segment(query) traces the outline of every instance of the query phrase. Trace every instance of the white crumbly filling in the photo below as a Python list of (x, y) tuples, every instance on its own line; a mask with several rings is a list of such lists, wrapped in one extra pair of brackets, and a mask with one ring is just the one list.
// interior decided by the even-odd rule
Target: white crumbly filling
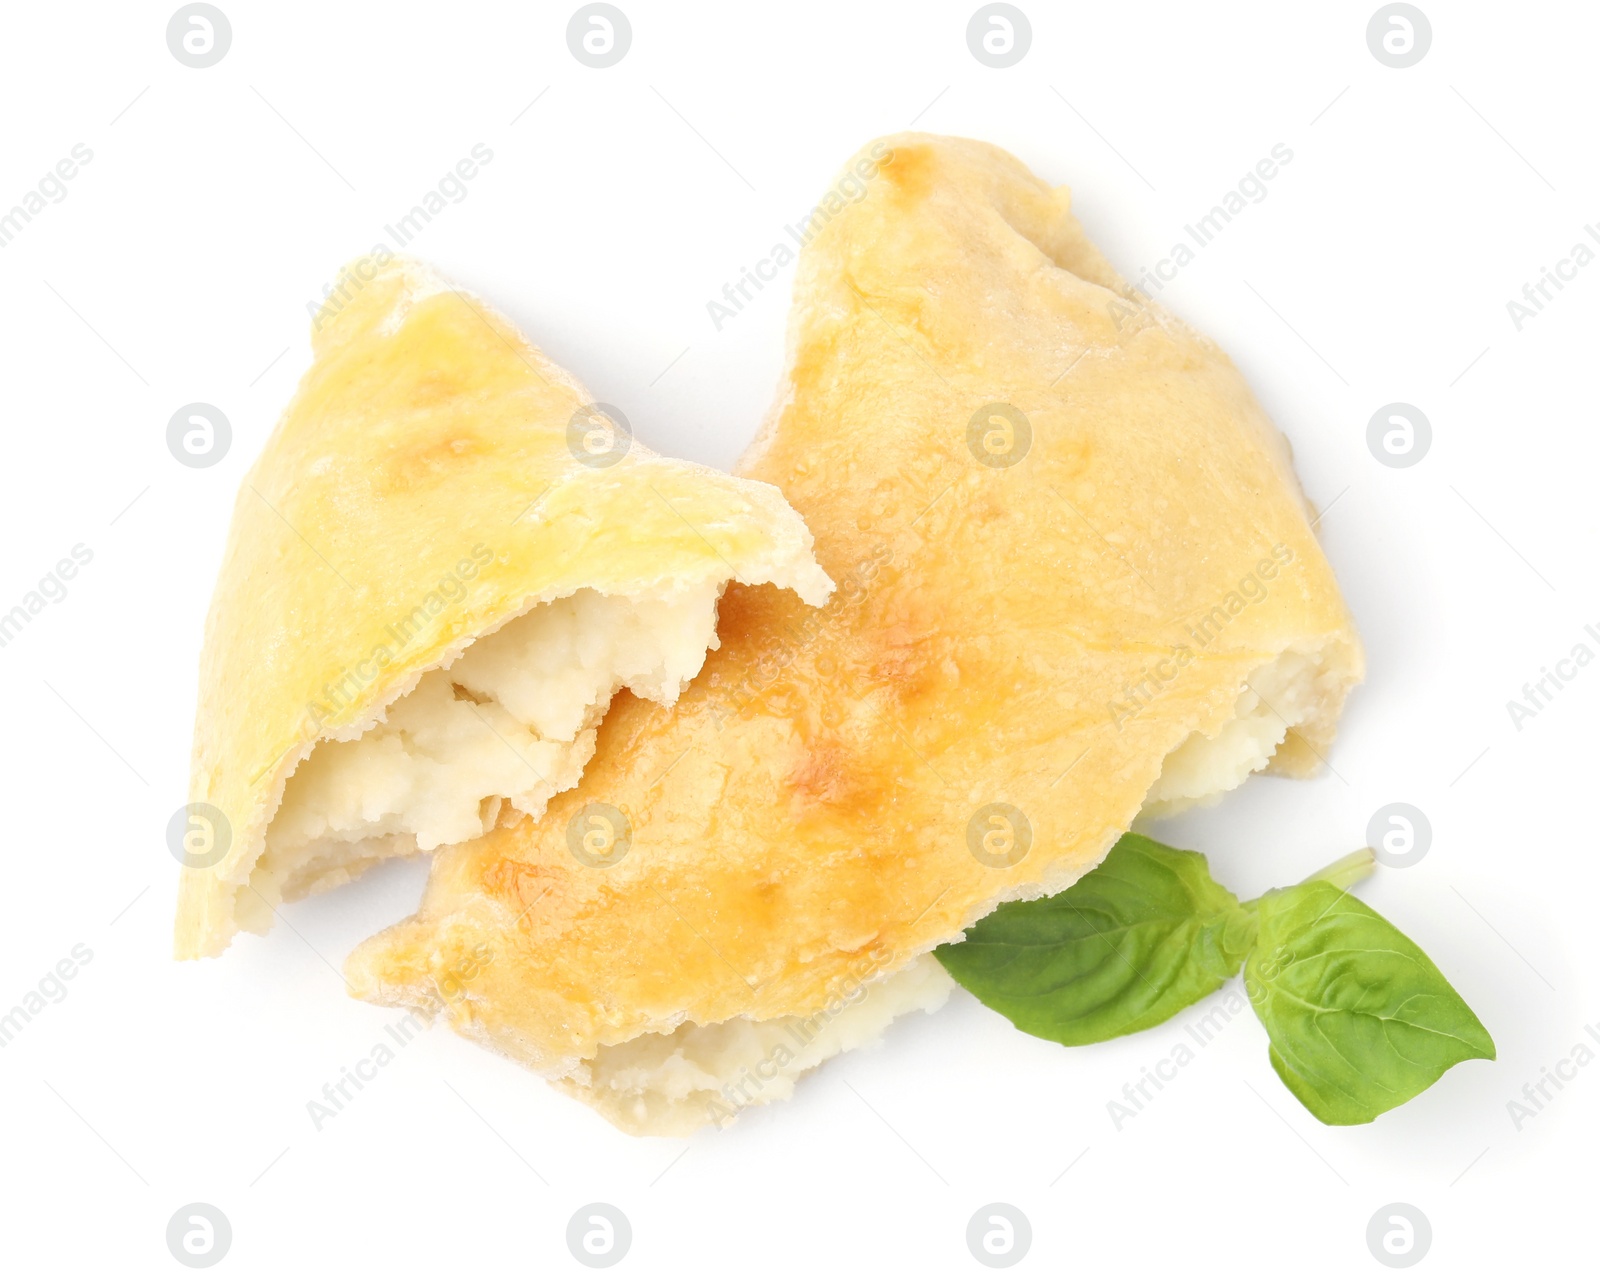
[(472, 644), (449, 666), (432, 669), (358, 738), (321, 741), (293, 773), (268, 833), (251, 885), (272, 903), (338, 885), (380, 859), (476, 838), (494, 826), (505, 805), (536, 818), (556, 793), (574, 786), (594, 749), (596, 728), (615, 692), (623, 685), (641, 697), (670, 704), (702, 666), (707, 649), (716, 647), (716, 607), (722, 584), (711, 584), (690, 593), (662, 599), (607, 596), (588, 589), (534, 608)]
[(1250, 674), (1236, 704), (1235, 715), (1214, 738), (1195, 732), (1166, 756), (1159, 778), (1147, 794), (1141, 816), (1162, 817), (1193, 806), (1212, 804), (1242, 783), (1252, 773), (1265, 768), (1291, 729), (1319, 715), (1324, 687), (1318, 685), (1318, 663), (1304, 654), (1288, 651)]
[(933, 1012), (944, 1004), (954, 983), (931, 954), (922, 956), (895, 975), (869, 982), (846, 978), (838, 984), (822, 1008), (811, 1017), (787, 1016), (759, 1022), (742, 1017), (710, 1025), (685, 1024), (669, 1034), (649, 1034), (604, 1048), (566, 1081), (587, 1089), (585, 1097), (619, 1127), (637, 1133), (682, 1135), (705, 1125), (726, 1125), (742, 1108), (790, 1097), (798, 1077), (838, 1054), (875, 1040), (894, 1018), (917, 1009)]
[[(787, 1017), (757, 1022), (742, 1017), (713, 1025), (684, 1024), (669, 1034), (650, 1034), (605, 1048), (567, 1079), (618, 1126), (636, 1133), (682, 1135), (708, 1124), (723, 1125), (742, 1108), (789, 1097), (797, 1077), (835, 1055), (874, 1040), (895, 1017), (920, 1007), (930, 1013), (944, 1004), (953, 983), (931, 954), (924, 954), (901, 971), (842, 995), (815, 1018)], [(1251, 673), (1238, 698), (1235, 714), (1213, 738), (1195, 732), (1168, 754), (1159, 777), (1147, 795), (1141, 816), (1159, 816), (1213, 801), (1267, 765), (1291, 728), (1320, 716), (1327, 685), (1319, 682), (1319, 660), (1290, 650)]]

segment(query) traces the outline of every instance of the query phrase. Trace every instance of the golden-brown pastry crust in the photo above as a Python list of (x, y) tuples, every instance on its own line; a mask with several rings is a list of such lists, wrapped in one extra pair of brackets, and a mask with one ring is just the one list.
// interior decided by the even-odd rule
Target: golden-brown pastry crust
[(289, 774), (319, 738), (355, 736), (423, 673), (534, 605), (586, 588), (613, 595), (664, 594), (728, 577), (795, 587), (817, 604), (830, 586), (810, 557), (810, 535), (774, 488), (654, 454), (635, 442), (619, 462), (604, 468), (579, 462), (568, 442), (568, 422), (593, 398), (492, 309), (410, 261), (364, 259), (340, 275), (365, 282), (337, 312), (325, 307), (314, 336), (315, 361), (241, 489), (208, 621), (201, 667), (191, 799), (220, 809), (231, 828), (231, 847), (216, 865), (182, 870), (176, 937), (180, 958), (219, 954), (236, 931), (266, 830)]
[[(488, 954), (446, 1010), (455, 1027), (555, 1077), (631, 1130), (652, 1129), (588, 1083), (583, 1064), (604, 1047), (690, 1023), (810, 1015), (847, 970), (867, 963), (888, 974), (961, 932), (1003, 899), (1058, 891), (1095, 865), (1137, 814), (1169, 754), (1192, 734), (1216, 735), (1234, 715), (1248, 676), (1288, 653), (1316, 661), (1316, 702), (1285, 747), (1303, 762), (1328, 745), (1344, 695), (1362, 674), (1361, 645), (1311, 526), (1285, 443), (1219, 349), (1129, 291), (1079, 229), (1065, 189), (1050, 189), (1004, 151), (971, 141), (902, 134), (860, 152), (874, 170), (865, 195), (827, 220), (798, 263), (787, 378), (767, 427), (738, 472), (776, 484), (807, 519), (838, 593), (818, 612), (774, 591), (731, 588), (723, 603), (719, 648), (673, 710), (624, 697), (605, 722), (587, 775), (542, 818), (439, 853), (420, 914), (360, 946), (347, 967), (356, 993), (378, 1002), (438, 1003), (431, 986), (480, 945)], [(567, 849), (568, 822), (591, 802), (624, 809), (632, 831), (627, 857), (607, 869), (586, 868)], [(1022, 811), (1032, 835), (1025, 856), (1005, 868), (982, 864), (972, 849), (995, 824), (975, 814), (995, 803)], [(983, 412), (997, 402), (1026, 419), (1027, 453), (1006, 467), (1006, 416)]]

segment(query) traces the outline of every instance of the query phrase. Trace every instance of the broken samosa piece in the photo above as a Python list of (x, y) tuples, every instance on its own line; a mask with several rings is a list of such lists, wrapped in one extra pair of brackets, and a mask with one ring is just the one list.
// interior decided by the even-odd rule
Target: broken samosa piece
[[(680, 1134), (789, 1093), (801, 1072), (877, 1033), (896, 1014), (942, 1002), (950, 983), (931, 955), (1005, 900), (1057, 893), (1095, 866), (1137, 815), (1214, 798), (1260, 768), (1311, 772), (1364, 665), (1360, 644), (1314, 530), (1284, 442), (1223, 352), (1124, 285), (1072, 217), (1067, 190), (1049, 188), (1003, 151), (976, 142), (906, 134), (875, 143), (851, 162), (867, 193), (822, 223), (798, 262), (787, 374), (766, 427), (738, 471), (780, 487), (816, 533), (818, 557), (840, 588), (820, 612), (780, 593), (732, 588), (723, 605), (720, 648), (674, 709), (626, 700), (606, 719), (582, 786), (553, 801), (546, 815), (437, 854), (420, 914), (359, 946), (346, 966), (356, 994), (378, 1003), (442, 1010), (457, 1030), (528, 1065), (632, 1133)], [(443, 996), (434, 987), (466, 965), (474, 974)], [(600, 826), (605, 857), (579, 847)]]
[(410, 261), (360, 262), (344, 272), (361, 287), (336, 313), (326, 306), (317, 323), (314, 364), (240, 492), (204, 637), (189, 825), (175, 939), (180, 958), (220, 954), (237, 930), (264, 931), (279, 903), (345, 882), (378, 860), (474, 838), (519, 814), (536, 818), (553, 795), (574, 785), (593, 749), (595, 726), (618, 689), (670, 704), (714, 645), (717, 602), (728, 581), (792, 588), (804, 607), (824, 601), (832, 586), (812, 557), (810, 532), (773, 487), (655, 455), (631, 439), (627, 426), (487, 306)]

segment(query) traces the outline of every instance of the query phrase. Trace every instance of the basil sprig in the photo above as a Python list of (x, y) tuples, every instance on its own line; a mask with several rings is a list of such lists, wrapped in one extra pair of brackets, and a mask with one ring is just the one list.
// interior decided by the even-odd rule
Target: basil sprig
[(1125, 834), (1100, 867), (1055, 897), (1005, 904), (972, 928), (964, 942), (939, 948), (937, 956), (960, 984), (1029, 1033), (1068, 1045), (1094, 1043), (1152, 1027), (1215, 991), (1238, 973), (1255, 940), (1256, 917), (1211, 878), (1202, 854), (1172, 849), (1140, 835)]
[(1257, 944), (1244, 965), (1247, 995), (1269, 1035), (1271, 1064), (1287, 1087), (1321, 1122), (1338, 1125), (1364, 1123), (1421, 1093), (1456, 1063), (1475, 1058), (1495, 1059), (1495, 1046), (1486, 1029), (1428, 956), (1389, 922), (1358, 899), (1325, 881), (1315, 881), (1268, 893), (1254, 904), (1259, 922)]
[(1247, 994), (1270, 1039), (1270, 1061), (1287, 1088), (1325, 1124), (1362, 1124), (1416, 1096), (1461, 1060), (1496, 1056), (1487, 1030), (1426, 954), (1388, 921), (1344, 890), (1372, 869), (1372, 853), (1364, 849), (1293, 887), (1274, 890), (1246, 905), (1212, 879), (1203, 856), (1128, 833), (1097, 869), (1057, 896), (1003, 905), (968, 931), (964, 942), (940, 947), (935, 954), (957, 982), (1026, 1032), (1071, 1046), (1097, 1042), (1150, 1028), (1214, 992), (1243, 969)]

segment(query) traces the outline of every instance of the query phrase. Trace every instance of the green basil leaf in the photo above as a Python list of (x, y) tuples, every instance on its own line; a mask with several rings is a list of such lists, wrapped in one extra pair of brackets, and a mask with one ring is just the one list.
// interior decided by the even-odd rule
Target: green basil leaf
[(935, 954), (957, 982), (1027, 1033), (1069, 1045), (1088, 1044), (1150, 1028), (1213, 992), (1237, 973), (1253, 941), (1255, 920), (1230, 892), (1213, 882), (1202, 854), (1174, 849), (1137, 834), (1124, 834), (1101, 865), (1065, 891), (1044, 899), (1006, 903), (969, 930), (965, 941), (937, 948)]
[(1336, 1125), (1362, 1124), (1418, 1095), (1455, 1064), (1473, 1058), (1494, 1059), (1495, 1045), (1483, 1025), (1426, 954), (1378, 913), (1329, 882), (1316, 881), (1268, 893), (1251, 905), (1259, 919), (1257, 943), (1245, 965), (1245, 985), (1254, 1009), (1269, 1034), (1271, 1064), (1288, 1088), (1320, 1122)]

